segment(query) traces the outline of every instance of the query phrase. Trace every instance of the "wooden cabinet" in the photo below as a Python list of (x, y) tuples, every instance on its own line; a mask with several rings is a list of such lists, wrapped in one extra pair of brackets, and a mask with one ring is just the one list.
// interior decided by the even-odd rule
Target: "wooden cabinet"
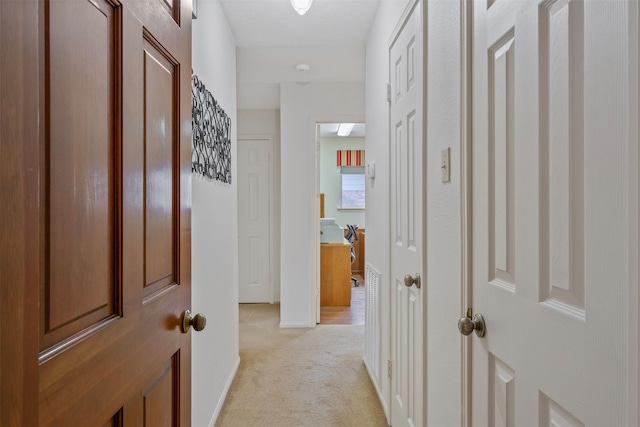
[(320, 290), (321, 306), (350, 306), (351, 300), (351, 248), (349, 244), (322, 243), (321, 246), (321, 255)]

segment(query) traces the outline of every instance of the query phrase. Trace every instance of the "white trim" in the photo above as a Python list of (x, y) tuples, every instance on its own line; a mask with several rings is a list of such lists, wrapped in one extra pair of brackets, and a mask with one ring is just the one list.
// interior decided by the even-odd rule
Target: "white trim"
[(639, 408), (640, 404), (640, 341), (638, 337), (640, 329), (640, 292), (639, 288), (640, 242), (640, 176), (637, 171), (640, 164), (640, 131), (639, 127), (640, 119), (640, 5), (638, 1), (629, 1), (629, 59), (629, 95), (629, 141), (629, 219), (628, 274), (629, 284), (628, 294), (629, 306), (628, 356), (629, 382), (628, 416), (627, 425), (638, 425), (640, 418)]
[[(310, 283), (311, 288), (309, 305), (310, 321), (313, 321), (313, 325), (297, 326), (284, 326), (281, 324), (280, 328), (293, 327), (315, 327), (317, 318), (319, 321), (318, 303), (320, 284), (320, 199), (319, 190), (320, 186), (319, 179), (319, 164), (314, 164), (315, 172), (316, 185), (314, 190), (313, 199), (314, 204), (312, 222), (316, 225), (313, 229), (314, 235), (308, 237), (314, 242), (312, 252), (313, 259), (316, 260), (312, 277), (315, 277), (315, 283)], [(316, 145), (316, 155), (318, 154), (319, 146), (319, 138), (318, 125), (326, 123), (340, 123), (342, 122), (365, 123), (365, 116), (358, 114), (320, 114), (310, 117), (310, 121), (314, 124), (311, 128), (312, 134), (310, 138)]]
[(390, 425), (390, 421), (389, 410), (387, 403), (383, 397), (383, 393), (382, 393), (378, 383), (375, 380), (375, 375), (373, 374), (373, 370), (369, 364), (366, 358), (363, 358), (363, 362), (365, 366), (368, 375), (373, 385), (384, 412), (385, 416), (387, 420), (387, 424)]
[[(314, 210), (318, 215), (315, 228), (315, 247), (319, 247), (321, 243), (320, 233), (321, 233), (319, 214), (320, 210), (320, 174), (321, 170), (320, 151), (320, 124), (315, 123), (315, 136), (314, 140), (315, 148), (314, 154), (315, 180), (315, 192), (317, 195), (315, 201), (316, 205)], [(321, 280), (320, 276), (321, 268), (321, 251), (317, 249), (315, 257), (315, 280), (316, 282), (314, 311), (315, 309), (315, 321), (317, 325), (321, 322)]]
[(335, 208), (339, 211), (365, 211), (366, 209), (365, 207), (359, 208), (361, 207), (337, 207), (339, 208)]
[[(392, 356), (392, 334), (391, 327), (392, 323), (391, 306), (392, 297), (391, 260), (392, 225), (391, 214), (391, 160), (392, 122), (391, 111), (392, 101), (390, 98), (386, 104), (387, 108), (387, 128), (388, 132), (387, 139), (387, 181), (388, 185), (387, 194), (387, 230), (388, 234), (387, 249), (386, 266), (388, 274), (387, 289), (387, 295), (386, 302), (382, 295), (382, 289), (379, 290), (380, 302), (380, 324), (386, 323), (386, 353), (383, 355), (381, 350), (380, 359), (380, 364), (384, 360), (391, 360)], [(387, 420), (389, 425), (391, 424), (391, 406), (393, 397), (391, 379), (387, 376), (379, 380), (385, 382), (387, 394), (386, 402), (389, 404)], [(388, 68), (387, 87), (391, 92), (391, 80), (392, 76), (391, 67), (391, 50), (392, 42), (390, 40), (387, 48), (387, 66)], [(383, 311), (381, 306), (386, 303), (385, 311), (388, 317), (383, 320), (382, 315)], [(382, 346), (382, 332), (380, 341)], [(396, 30), (394, 28), (394, 40)], [(399, 22), (403, 22), (402, 18)]]
[(279, 327), (283, 329), (288, 328), (312, 328), (316, 326), (315, 321), (311, 324), (302, 322), (281, 322), (279, 326)]
[[(460, 313), (461, 318), (465, 313), (467, 307), (472, 307), (472, 291), (471, 268), (472, 254), (471, 250), (472, 224), (472, 177), (471, 173), (472, 161), (471, 157), (472, 139), (472, 78), (473, 18), (473, 0), (460, 0), (461, 73), (460, 132), (460, 183), (461, 271), (460, 284), (461, 288)], [(460, 368), (461, 372), (461, 415), (460, 426), (467, 427), (472, 426), (471, 413), (471, 404), (472, 400), (471, 387), (472, 349), (473, 341), (460, 334), (461, 352)]]
[[(407, 20), (409, 16), (412, 12), (414, 8), (421, 0), (410, 0), (398, 21), (393, 31), (391, 36), (388, 41), (388, 50), (390, 50), (393, 44), (406, 24)], [(424, 32), (425, 27), (423, 25), (423, 35), (427, 35)], [(426, 46), (424, 46), (424, 50), (426, 51)], [(425, 9), (423, 12), (427, 11)]]
[(429, 293), (429, 285), (427, 272), (429, 251), (428, 246), (428, 235), (429, 231), (428, 222), (428, 181), (429, 170), (428, 165), (428, 130), (429, 122), (428, 111), (429, 99), (428, 95), (429, 85), (429, 69), (428, 65), (429, 55), (429, 40), (428, 14), (429, 0), (417, 0), (414, 7), (420, 7), (420, 23), (422, 35), (422, 65), (423, 69), (422, 108), (422, 140), (423, 144), (422, 161), (422, 183), (423, 187), (422, 214), (422, 226), (423, 230), (422, 245), (422, 268), (424, 280), (425, 291), (421, 292), (422, 318), (423, 325), (422, 330), (423, 355), (422, 382), (424, 391), (422, 412), (423, 424), (427, 426), (429, 410), (428, 404), (429, 384), (428, 377), (429, 371), (428, 366), (428, 332), (427, 319), (428, 315), (427, 300)]
[(219, 399), (214, 412), (208, 426), (213, 427), (215, 424), (220, 414), (224, 404), (232, 383), (237, 373), (240, 363), (240, 357), (238, 357), (229, 377), (228, 378), (222, 393)]

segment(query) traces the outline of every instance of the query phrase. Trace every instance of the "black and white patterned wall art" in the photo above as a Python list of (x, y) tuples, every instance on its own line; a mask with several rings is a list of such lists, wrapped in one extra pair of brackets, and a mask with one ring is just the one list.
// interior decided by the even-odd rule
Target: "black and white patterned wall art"
[(192, 126), (193, 130), (192, 163), (192, 172), (200, 174), (208, 178), (231, 184), (231, 142), (230, 138), (231, 120), (196, 75), (192, 75)]

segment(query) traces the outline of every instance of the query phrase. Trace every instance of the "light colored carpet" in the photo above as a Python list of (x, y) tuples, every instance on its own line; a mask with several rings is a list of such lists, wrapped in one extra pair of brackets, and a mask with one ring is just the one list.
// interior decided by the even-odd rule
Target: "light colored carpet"
[(320, 325), (312, 329), (279, 329), (279, 305), (259, 304), (241, 304), (240, 309), (240, 351), (241, 363), (216, 425), (220, 427), (247, 427), (251, 426), (270, 427), (300, 427), (304, 426), (323, 427), (387, 426), (383, 410), (362, 360), (364, 349), (364, 325)]

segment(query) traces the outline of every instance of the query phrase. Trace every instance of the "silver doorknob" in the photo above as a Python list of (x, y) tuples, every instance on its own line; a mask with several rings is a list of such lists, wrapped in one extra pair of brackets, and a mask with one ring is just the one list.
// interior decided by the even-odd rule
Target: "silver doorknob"
[(458, 328), (461, 334), (466, 336), (470, 335), (473, 330), (478, 337), (483, 337), (486, 332), (486, 325), (482, 315), (480, 313), (476, 313), (473, 317), (474, 318), (466, 317), (461, 318), (458, 322)]
[(185, 310), (182, 315), (181, 329), (183, 333), (187, 333), (190, 329), (192, 325), (195, 331), (202, 331), (206, 326), (206, 318), (203, 314), (199, 313), (192, 317), (192, 316), (189, 310)]
[(420, 273), (415, 273), (417, 274), (413, 277), (410, 275), (406, 275), (404, 278), (404, 283), (406, 287), (410, 287), (415, 284), (416, 288), (420, 289), (421, 287)]

